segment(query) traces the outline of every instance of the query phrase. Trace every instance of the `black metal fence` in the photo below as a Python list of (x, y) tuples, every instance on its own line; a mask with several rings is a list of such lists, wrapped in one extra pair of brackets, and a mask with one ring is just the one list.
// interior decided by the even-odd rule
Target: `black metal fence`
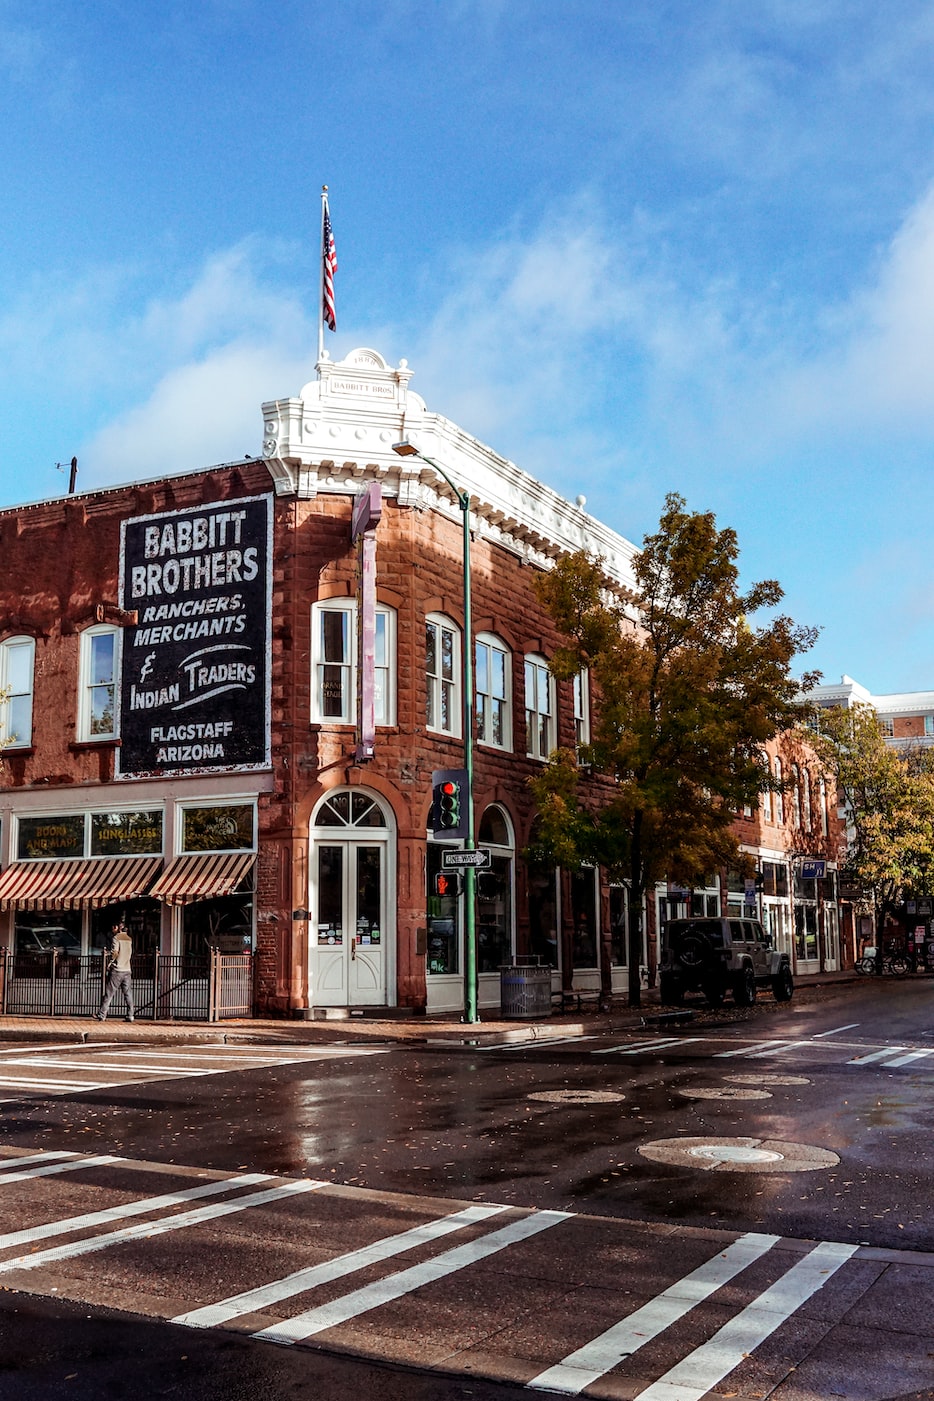
[[(232, 955), (213, 952), (204, 956), (138, 955), (132, 959), (132, 981), (136, 1018), (153, 1020), (214, 1021), (251, 1016), (253, 996), (253, 954), (247, 953)], [(104, 958), (100, 955), (74, 957), (59, 950), (23, 953), (0, 949), (0, 1014), (11, 1016), (92, 1017), (99, 1009), (105, 985)], [(119, 1017), (124, 1011), (119, 993), (110, 1011)]]

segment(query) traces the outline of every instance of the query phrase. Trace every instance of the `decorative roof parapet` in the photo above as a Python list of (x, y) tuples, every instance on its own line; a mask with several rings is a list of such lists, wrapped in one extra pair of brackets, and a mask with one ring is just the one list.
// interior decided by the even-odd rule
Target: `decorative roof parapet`
[(445, 482), (419, 456), (401, 457), (393, 452), (393, 444), (406, 437), (425, 457), (434, 458), (471, 497), (472, 527), (478, 534), (543, 568), (555, 558), (582, 548), (603, 557), (606, 574), (625, 598), (634, 596), (633, 558), (637, 547), (508, 460), (443, 416), (428, 411), (422, 398), (408, 389), (412, 373), (404, 359), (395, 370), (374, 350), (357, 349), (340, 362), (320, 361), (317, 379), (304, 387), (300, 396), (264, 403), (263, 455), (278, 494), (312, 498), (320, 492), (354, 493), (363, 479), (379, 479), (385, 496), (394, 496), (402, 505), (459, 517), (459, 508)]

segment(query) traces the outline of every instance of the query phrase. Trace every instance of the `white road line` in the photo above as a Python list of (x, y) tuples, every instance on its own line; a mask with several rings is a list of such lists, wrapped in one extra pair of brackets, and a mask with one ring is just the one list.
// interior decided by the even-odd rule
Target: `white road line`
[(36, 1163), (51, 1162), (60, 1159), (71, 1159), (82, 1156), (75, 1152), (69, 1151), (45, 1151), (28, 1156), (12, 1157), (0, 1159), (0, 1171), (12, 1168), (18, 1168)]
[(49, 1080), (41, 1080), (36, 1078), (26, 1077), (21, 1078), (6, 1076), (0, 1076), (0, 1087), (7, 1089), (15, 1089), (33, 1091), (58, 1091), (65, 1092), (71, 1090), (97, 1090), (111, 1087), (111, 1082), (73, 1080), (75, 1081)]
[(837, 1034), (840, 1032), (858, 1027), (859, 1023), (848, 1024), (822, 1033), (817, 1034), (811, 1039), (819, 1039)]
[(537, 1038), (510, 1043), (503, 1043), (480, 1046), (472, 1048), (484, 1052), (505, 1052), (519, 1051), (546, 1046), (560, 1044), (567, 1044), (572, 1041), (576, 1043), (593, 1038), (589, 1037), (567, 1035), (544, 1038)]
[(923, 1049), (910, 1052), (900, 1056), (892, 1060), (887, 1060), (882, 1063), (885, 1068), (896, 1067), (902, 1066), (923, 1058), (934, 1055), (934, 1049)]
[(369, 1245), (317, 1265), (304, 1268), (273, 1282), (180, 1315), (169, 1321), (193, 1327), (212, 1327), (221, 1325), (233, 1318), (258, 1311), (269, 1305), (358, 1271), (366, 1267), (415, 1248), (420, 1245), (509, 1209), (503, 1205), (478, 1205), (429, 1222), (421, 1226), (376, 1241)]
[(138, 1200), (118, 1206), (0, 1235), (0, 1249), (7, 1249), (59, 1235), (69, 1234), (132, 1217), (170, 1208), (178, 1204), (244, 1186), (253, 1186), (271, 1179), (269, 1174), (248, 1174), (209, 1183), (193, 1188)]
[(764, 1254), (782, 1238), (776, 1236), (748, 1232), (723, 1251), (702, 1265), (612, 1327), (527, 1383), (527, 1387), (576, 1395), (586, 1387), (676, 1322)]
[(543, 1211), (528, 1216), (488, 1235), (445, 1252), (433, 1259), (407, 1269), (256, 1333), (251, 1336), (286, 1344), (290, 1344), (336, 1326), (470, 1265), (570, 1218), (571, 1213)]
[(639, 1393), (638, 1401), (699, 1401), (735, 1368), (815, 1293), (860, 1247), (833, 1243), (822, 1243), (800, 1260), (775, 1283), (726, 1324), (706, 1343), (696, 1349), (663, 1376)]
[(909, 1048), (902, 1046), (890, 1046), (882, 1050), (877, 1051), (858, 1057), (850, 1059), (847, 1063), (853, 1065), (869, 1064), (883, 1059), (889, 1056), (894, 1056), (908, 1051)]
[(218, 1074), (223, 1073), (221, 1069), (185, 1069), (170, 1065), (138, 1064), (122, 1066), (109, 1061), (96, 1060), (92, 1061), (47, 1061), (39, 1059), (7, 1060), (3, 1065), (49, 1068), (68, 1070), (105, 1069), (109, 1072), (122, 1071), (135, 1074), (141, 1071), (156, 1071), (171, 1074), (178, 1077)]
[(766, 1051), (774, 1047), (783, 1048), (787, 1043), (783, 1042), (765, 1041), (766, 1042), (757, 1043), (737, 1049), (716, 1053), (714, 1058), (728, 1058), (742, 1056), (748, 1056), (761, 1051)]
[[(341, 1056), (368, 1056), (378, 1054), (386, 1054), (390, 1047), (384, 1046), (373, 1047), (323, 1046), (307, 1052), (264, 1052), (260, 1050), (253, 1054), (232, 1053), (225, 1047), (202, 1047), (182, 1051), (162, 1051), (158, 1052), (167, 1060), (176, 1058), (181, 1060), (222, 1058), (226, 1061), (245, 1061), (254, 1063), (258, 1066), (301, 1063)], [(108, 1050), (106, 1054), (121, 1054), (128, 1058), (153, 1054), (153, 1048), (146, 1049)]]
[(607, 1055), (617, 1053), (627, 1055), (637, 1054), (643, 1051), (655, 1050), (697, 1042), (705, 1038), (695, 1037), (671, 1037), (667, 1038), (660, 1038), (638, 1043), (624, 1043), (620, 1045), (593, 1051), (592, 1055)]
[[(51, 1044), (45, 1045), (32, 1046), (28, 1048), (31, 1053), (46, 1052), (58, 1052), (68, 1053), (74, 1051), (76, 1047), (70, 1044), (63, 1045), (59, 1043)], [(0, 1050), (0, 1057), (19, 1055), (24, 1053), (28, 1049), (20, 1045), (6, 1050)]]
[(773, 1045), (771, 1049), (756, 1051), (750, 1054), (749, 1058), (763, 1058), (779, 1054), (786, 1050), (808, 1045), (811, 1043), (806, 1040), (783, 1042)]
[(24, 1171), (4, 1171), (0, 1179), (0, 1186), (5, 1186), (11, 1183), (77, 1170), (82, 1168), (124, 1162), (128, 1159), (111, 1155), (86, 1156), (70, 1155), (69, 1159), (63, 1162), (54, 1162), (39, 1166), (31, 1167)]
[(0, 1273), (30, 1269), (67, 1258), (99, 1251), (113, 1245), (198, 1225), (210, 1220), (273, 1202), (294, 1194), (319, 1189), (328, 1184), (321, 1181), (295, 1180), (281, 1186), (152, 1222), (146, 1222), (124, 1229), (61, 1246), (13, 1258), (0, 1262)]

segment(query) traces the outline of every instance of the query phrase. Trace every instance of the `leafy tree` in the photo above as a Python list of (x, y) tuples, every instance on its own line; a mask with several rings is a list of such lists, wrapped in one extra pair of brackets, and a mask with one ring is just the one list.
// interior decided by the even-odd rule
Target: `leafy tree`
[[(629, 1003), (639, 1006), (642, 909), (645, 893), (664, 877), (695, 885), (724, 864), (737, 862), (737, 842), (732, 829), (737, 811), (775, 784), (763, 759), (763, 743), (800, 720), (800, 691), (817, 677), (793, 678), (790, 669), (794, 656), (812, 646), (816, 633), (778, 615), (761, 627), (750, 626), (749, 616), (779, 603), (783, 592), (774, 580), (739, 591), (736, 532), (718, 528), (713, 513), (689, 513), (681, 496), (668, 495), (657, 533), (647, 536), (634, 564), (639, 595), (633, 610), (609, 598), (601, 562), (582, 551), (563, 559), (537, 582), (540, 598), (568, 640), (551, 661), (553, 674), (566, 680), (588, 667), (600, 700), (592, 741), (580, 755), (559, 750), (532, 784), (541, 818), (536, 854), (572, 869), (586, 863), (605, 866), (613, 878), (627, 881), (629, 889)], [(610, 948), (604, 939), (600, 956), (602, 1005), (610, 1000)], [(581, 799), (579, 760), (603, 783), (589, 784), (587, 801)]]
[(849, 708), (817, 709), (812, 716), (813, 740), (827, 765), (836, 773), (838, 792), (847, 814), (847, 831), (840, 858), (845, 874), (862, 889), (872, 908), (877, 945), (880, 949), (885, 918), (908, 895), (931, 895), (934, 882), (934, 757), (929, 749), (892, 750), (886, 743), (874, 708), (859, 704)]

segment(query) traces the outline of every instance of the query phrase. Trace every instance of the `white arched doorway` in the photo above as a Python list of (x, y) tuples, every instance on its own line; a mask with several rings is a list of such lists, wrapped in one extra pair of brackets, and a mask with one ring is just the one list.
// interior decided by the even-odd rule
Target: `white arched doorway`
[(310, 1003), (317, 1007), (339, 1007), (395, 1005), (395, 844), (391, 813), (378, 797), (358, 788), (333, 791), (320, 801), (312, 815), (310, 828), (309, 909)]

